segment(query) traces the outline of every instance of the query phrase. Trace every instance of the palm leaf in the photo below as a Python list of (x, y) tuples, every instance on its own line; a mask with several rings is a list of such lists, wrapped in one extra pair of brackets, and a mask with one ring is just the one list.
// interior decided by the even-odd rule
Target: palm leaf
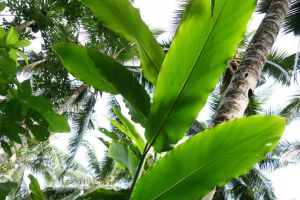
[[(254, 198), (255, 199), (259, 199), (272, 200), (276, 199), (276, 197), (274, 193), (274, 190), (272, 186), (271, 181), (266, 178), (259, 170), (254, 168), (255, 169), (250, 170), (247, 174), (239, 178), (244, 182), (252, 193)], [(240, 199), (244, 199), (246, 198), (242, 198)]]
[(291, 55), (288, 56), (286, 52), (280, 52), (279, 50), (275, 49), (270, 53), (270, 54), (267, 59), (266, 63), (263, 69), (264, 74), (272, 77), (280, 83), (281, 83), (285, 85), (290, 84), (291, 80), (291, 74), (293, 70), (294, 66), (294, 60), (295, 54)]
[(286, 18), (283, 26), (283, 30), (285, 33), (289, 33), (293, 32), (295, 35), (299, 36), (300, 34), (300, 2), (297, 0), (292, 0), (291, 8), (290, 9)]
[(112, 173), (114, 168), (115, 168), (115, 164), (114, 160), (108, 157), (108, 153), (109, 152), (105, 151), (105, 155), (101, 162), (101, 171), (99, 175), (100, 181), (104, 183), (108, 182), (109, 178), (109, 177), (113, 175)]
[(280, 115), (285, 117), (290, 121), (297, 119), (300, 117), (300, 95), (298, 94), (297, 94), (292, 97), (293, 98), (289, 101), (288, 105), (285, 106), (280, 113)]
[[(269, 151), (277, 144), (284, 130), (285, 124), (285, 119), (273, 116), (269, 117), (257, 116), (253, 116), (247, 118), (239, 119), (223, 123), (211, 129), (205, 131), (201, 134), (197, 134), (171, 151), (146, 172), (137, 183), (132, 194), (132, 200), (165, 199), (179, 200), (188, 199), (200, 199), (214, 187), (223, 185), (232, 178), (239, 176), (245, 173)], [(147, 190), (149, 185), (151, 185), (151, 191)], [(172, 177), (170, 178), (161, 178), (163, 177)]]
[(286, 166), (288, 164), (292, 163), (296, 163), (300, 161), (300, 143), (299, 141), (295, 141), (291, 143), (289, 143), (288, 149), (283, 153), (281, 158), (280, 161), (281, 166)]
[(85, 142), (83, 144), (87, 151), (86, 154), (90, 171), (92, 172), (95, 178), (99, 181), (102, 178), (100, 177), (101, 171), (101, 165), (97, 158), (97, 157), (96, 153), (94, 149), (89, 143)]
[[(239, 4), (234, 1), (216, 1), (214, 9), (214, 16), (211, 18), (211, 7), (209, 1), (202, 0), (198, 1), (193, 0), (189, 5), (169, 51), (164, 61), (163, 66), (158, 78), (158, 83), (155, 90), (153, 104), (146, 128), (145, 135), (149, 144), (154, 145), (155, 151), (164, 151), (169, 149), (181, 139), (200, 110), (204, 105), (209, 94), (213, 90), (226, 67), (226, 63), (234, 53), (236, 48), (242, 37), (249, 18), (255, 5), (255, 1), (249, 1), (245, 4)], [(233, 8), (236, 12), (232, 13)], [(238, 22), (234, 19), (239, 18)], [(218, 51), (222, 48), (222, 52)]]
[(70, 140), (68, 147), (69, 152), (71, 155), (67, 162), (67, 165), (66, 169), (67, 171), (70, 166), (68, 164), (71, 161), (75, 158), (77, 151), (80, 146), (84, 136), (88, 128), (89, 123), (91, 119), (92, 113), (93, 113), (96, 102), (96, 99), (94, 95), (90, 95), (88, 102), (86, 104), (86, 113), (83, 114), (78, 124), (79, 127), (77, 132), (76, 133)]
[(71, 199), (70, 196), (78, 196), (80, 194), (81, 190), (80, 188), (72, 187), (48, 187), (44, 189), (43, 192), (44, 193), (47, 200), (52, 200), (63, 199), (67, 197), (69, 198), (67, 199)]
[(143, 71), (145, 77), (150, 81), (155, 84), (162, 63), (164, 59), (164, 53), (162, 49), (156, 41), (153, 35), (144, 22), (143, 22), (137, 9), (133, 7), (128, 0), (103, 0), (101, 1), (85, 0), (85, 4), (91, 9), (95, 16), (105, 23), (113, 30), (118, 33), (122, 35), (130, 41), (136, 42), (137, 45), (140, 52)]

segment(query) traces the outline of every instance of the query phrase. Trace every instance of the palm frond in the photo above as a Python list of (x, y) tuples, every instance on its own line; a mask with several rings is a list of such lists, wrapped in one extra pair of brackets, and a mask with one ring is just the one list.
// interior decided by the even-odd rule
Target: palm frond
[(101, 162), (101, 170), (99, 175), (97, 176), (99, 176), (99, 180), (103, 183), (108, 183), (110, 178), (111, 173), (112, 174), (115, 167), (115, 163), (114, 160), (108, 157), (108, 153), (109, 152), (105, 151), (104, 157)]
[(249, 98), (249, 103), (245, 112), (245, 116), (257, 115), (261, 113), (262, 113), (262, 103), (261, 101), (256, 95), (252, 94)]
[(253, 190), (254, 198), (255, 199), (273, 200), (276, 199), (276, 198), (273, 187), (271, 181), (266, 178), (259, 170), (254, 168), (255, 169), (250, 170), (247, 174), (241, 177), (241, 178), (245, 184), (249, 187), (252, 192)]
[(178, 5), (179, 5), (177, 10), (174, 11), (174, 17), (172, 22), (173, 26), (173, 32), (175, 32), (175, 31), (178, 27), (183, 17), (184, 13), (184, 12), (186, 8), (190, 2), (190, 0), (178, 0)]
[(293, 74), (294, 82), (298, 84), (298, 79), (300, 76), (299, 77), (300, 73), (300, 38), (299, 40), (298, 50), (296, 54), (295, 53), (295, 58), (293, 70)]
[(212, 200), (227, 200), (228, 196), (227, 198), (226, 186), (221, 186), (223, 187), (216, 187), (214, 196), (213, 196)]
[[(291, 143), (285, 140), (283, 140), (279, 142), (279, 143), (274, 149), (265, 156), (263, 160), (258, 163), (258, 168), (263, 171), (267, 172), (271, 172), (287, 164), (290, 164), (287, 162), (283, 162), (283, 160), (287, 160), (288, 159), (284, 159), (283, 156), (284, 155), (291, 149), (292, 149), (294, 145), (297, 145), (297, 142), (293, 143)], [(285, 163), (284, 165), (282, 164)]]
[[(299, 119), (300, 115), (300, 96), (299, 94), (295, 94), (297, 95), (292, 96), (292, 98), (286, 106), (281, 110), (280, 115), (286, 117), (289, 123), (290, 122), (293, 120)], [(299, 92), (300, 91), (296, 92), (299, 93)]]
[(100, 163), (97, 158), (96, 153), (94, 149), (89, 143), (85, 142), (83, 142), (83, 146), (85, 147), (87, 151), (86, 154), (88, 162), (88, 166), (90, 170), (93, 174), (97, 181), (101, 180), (100, 179), (101, 167)]
[(280, 83), (286, 85), (287, 85), (291, 83), (291, 78), (294, 67), (294, 60), (295, 54), (291, 55), (288, 56), (286, 52), (280, 52), (279, 50), (275, 49), (270, 53), (270, 54), (263, 69), (263, 74), (266, 76), (270, 76), (272, 77)]
[(275, 170), (279, 168), (280, 166), (280, 157), (279, 157), (272, 152), (271, 152), (267, 154), (262, 161), (258, 163), (259, 169), (263, 171), (270, 172)]
[(229, 195), (231, 199), (239, 200), (250, 199), (254, 199), (254, 194), (253, 192), (246, 183), (244, 183), (242, 179), (238, 178), (239, 179), (235, 179), (231, 180), (229, 184), (228, 183), (229, 191)]
[(256, 11), (257, 12), (261, 14), (262, 13), (266, 13), (270, 6), (272, 0), (258, 0)]
[(300, 35), (300, 1), (296, 0), (292, 0), (291, 7), (286, 18), (283, 26), (283, 30), (285, 33), (289, 33), (293, 32), (296, 36)]
[(283, 154), (280, 160), (280, 164), (283, 166), (287, 166), (285, 165), (292, 163), (296, 163), (300, 161), (300, 141), (295, 141), (291, 143), (289, 143), (289, 145), (288, 150)]
[(194, 120), (192, 124), (188, 130), (186, 134), (188, 136), (192, 136), (203, 131), (209, 127), (203, 122), (200, 122), (196, 120)]
[(48, 200), (52, 200), (63, 199), (67, 197), (69, 198), (67, 199), (72, 199), (69, 197), (74, 197), (79, 195), (82, 190), (82, 188), (72, 187), (48, 187), (44, 189), (43, 192)]
[(217, 110), (222, 97), (221, 93), (218, 92), (218, 89), (215, 89), (210, 95), (208, 99), (208, 105), (209, 109), (212, 114), (211, 119), (214, 114), (215, 116), (215, 114)]
[(77, 152), (82, 142), (83, 138), (85, 134), (88, 129), (88, 126), (92, 116), (96, 102), (96, 96), (93, 94), (92, 93), (89, 97), (89, 99), (85, 106), (85, 113), (82, 114), (79, 119), (74, 119), (74, 121), (76, 121), (78, 128), (78, 129), (75, 134), (71, 137), (70, 142), (68, 148), (70, 155), (71, 155), (67, 162), (67, 166), (65, 170), (65, 171), (68, 170), (69, 166), (68, 163), (75, 158)]
[(84, 187), (88, 187), (95, 186), (97, 183), (95, 179), (91, 176), (87, 174), (76, 171), (69, 170), (65, 172), (63, 177), (63, 181), (65, 185), (73, 186)]

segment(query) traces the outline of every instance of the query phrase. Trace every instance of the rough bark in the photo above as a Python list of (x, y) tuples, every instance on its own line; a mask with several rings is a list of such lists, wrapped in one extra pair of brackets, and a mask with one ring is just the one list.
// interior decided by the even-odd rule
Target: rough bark
[(268, 55), (282, 26), (284, 19), (286, 16), (292, 0), (273, 0), (270, 7), (258, 29), (256, 33), (252, 39), (244, 55), (244, 57), (238, 69), (232, 78), (223, 98), (221, 101), (214, 120), (215, 125), (223, 122), (243, 116), (249, 102), (249, 97), (254, 94), (252, 93), (256, 87)]
[[(249, 103), (249, 97), (251, 97), (260, 77), (268, 55), (271, 50), (281, 28), (288, 11), (291, 4), (291, 0), (273, 0), (268, 11), (252, 39), (245, 53), (240, 65), (231, 80), (220, 103), (215, 117), (213, 121), (214, 125), (243, 116), (246, 109)], [(209, 200), (213, 199), (215, 189), (201, 200)]]
[(59, 114), (64, 114), (76, 100), (87, 88), (87, 86), (83, 85), (81, 85), (67, 100), (56, 112)]

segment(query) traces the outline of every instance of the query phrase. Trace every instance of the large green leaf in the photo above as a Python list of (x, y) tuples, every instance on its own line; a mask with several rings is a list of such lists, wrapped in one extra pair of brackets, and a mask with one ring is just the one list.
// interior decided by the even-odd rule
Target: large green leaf
[(160, 160), (149, 170), (141, 177), (133, 191), (132, 200), (166, 199), (175, 200), (185, 200), (200, 199), (215, 187), (223, 185), (231, 179), (246, 173), (256, 162), (260, 161), (267, 152), (273, 149), (279, 140), (285, 128), (285, 119), (273, 116), (266, 117), (262, 116), (254, 116), (246, 118), (226, 122), (192, 137), (188, 140), (177, 147)]
[(14, 27), (11, 27), (8, 32), (6, 36), (6, 45), (11, 45), (15, 44), (18, 40), (19, 36), (18, 32), (16, 31)]
[(81, 46), (69, 43), (60, 43), (54, 46), (55, 52), (59, 55), (62, 60), (64, 65), (70, 73), (87, 84), (92, 85), (95, 89), (113, 94), (120, 94), (124, 97), (134, 110), (140, 114), (144, 118), (142, 120), (137, 122), (144, 124), (149, 114), (150, 110), (150, 98), (146, 91), (126, 68), (120, 64), (116, 62), (111, 58), (98, 52), (98, 51)]
[(86, 199), (95, 200), (126, 200), (128, 199), (128, 195), (129, 191), (127, 190), (120, 190), (118, 191), (105, 189), (103, 188), (98, 188), (92, 191), (82, 195), (77, 198), (76, 200), (88, 200)]
[(124, 126), (125, 127), (125, 131), (123, 130), (122, 132), (128, 136), (137, 146), (142, 153), (145, 146), (145, 142), (144, 141), (137, 130), (136, 129), (134, 125), (124, 116), (123, 115), (119, 109), (115, 107), (113, 107), (113, 109), (116, 115), (120, 120)]
[(0, 183), (0, 200), (5, 200), (6, 196), (14, 189), (18, 187), (18, 184), (14, 182), (8, 181), (9, 182)]
[(210, 93), (215, 87), (226, 67), (227, 61), (233, 56), (238, 44), (242, 38), (248, 21), (255, 7), (256, 0), (251, 0), (241, 3), (237, 0), (221, 0), (215, 1), (214, 8), (214, 13), (211, 17), (211, 10), (210, 1), (206, 0), (192, 0), (186, 11), (182, 22), (179, 28), (163, 63), (161, 71), (158, 78), (154, 96), (154, 101), (148, 121), (145, 135), (149, 143), (154, 145), (156, 151), (164, 151), (169, 149), (181, 139), (205, 103)]
[(130, 149), (129, 145), (113, 141), (110, 145), (108, 153), (109, 157), (122, 164), (128, 169), (132, 177), (135, 175), (139, 161), (139, 160), (132, 150)]
[(31, 182), (30, 181), (29, 188), (31, 192), (30, 195), (32, 200), (46, 200), (45, 196), (42, 190), (41, 189), (38, 181), (33, 175), (29, 174), (28, 176)]
[(99, 1), (91, 0), (84, 0), (85, 4), (92, 10), (93, 14), (110, 27), (114, 31), (122, 35), (130, 41), (136, 42), (140, 52), (141, 56), (142, 67), (144, 75), (147, 79), (153, 83), (155, 83), (163, 61), (164, 59), (164, 52), (155, 39), (153, 35), (141, 18), (138, 10), (132, 6), (128, 0), (103, 0)]

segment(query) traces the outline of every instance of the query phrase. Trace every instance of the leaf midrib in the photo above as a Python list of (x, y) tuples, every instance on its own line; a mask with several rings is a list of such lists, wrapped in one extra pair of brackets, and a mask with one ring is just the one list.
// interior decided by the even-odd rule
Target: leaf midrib
[(151, 142), (149, 143), (151, 144), (150, 146), (154, 145), (156, 140), (158, 137), (161, 130), (163, 129), (165, 122), (169, 117), (173, 111), (183, 91), (186, 86), (189, 79), (190, 79), (191, 75), (195, 68), (195, 66), (202, 54), (204, 49), (205, 49), (208, 42), (219, 20), (220, 15), (222, 12), (224, 8), (227, 1), (228, 0), (224, 0), (224, 2), (222, 8), (218, 14), (218, 16), (211, 30), (210, 31), (206, 41), (198, 55), (195, 60), (192, 68), (190, 71), (190, 72), (180, 90), (178, 94), (176, 99), (168, 111), (167, 114), (162, 121), (162, 123), (160, 123), (159, 127), (154, 135), (154, 136)]
[[(167, 193), (178, 185), (182, 183), (184, 181), (188, 179), (205, 167), (217, 159), (225, 155), (226, 154), (230, 154), (228, 153), (236, 151), (237, 147), (238, 146), (234, 146), (234, 147), (221, 152), (221, 153), (215, 155), (215, 157), (211, 159), (204, 164), (200, 166), (199, 167), (199, 168), (193, 171), (190, 175), (186, 176), (175, 183), (170, 187), (163, 192), (158, 196), (153, 199), (158, 199), (162, 197), (167, 194)], [(244, 144), (248, 142), (248, 140), (251, 140), (255, 138), (260, 136), (258, 133), (257, 135), (251, 136), (247, 138), (246, 138), (240, 143), (238, 144)], [(266, 141), (271, 139), (273, 136), (266, 139)]]

